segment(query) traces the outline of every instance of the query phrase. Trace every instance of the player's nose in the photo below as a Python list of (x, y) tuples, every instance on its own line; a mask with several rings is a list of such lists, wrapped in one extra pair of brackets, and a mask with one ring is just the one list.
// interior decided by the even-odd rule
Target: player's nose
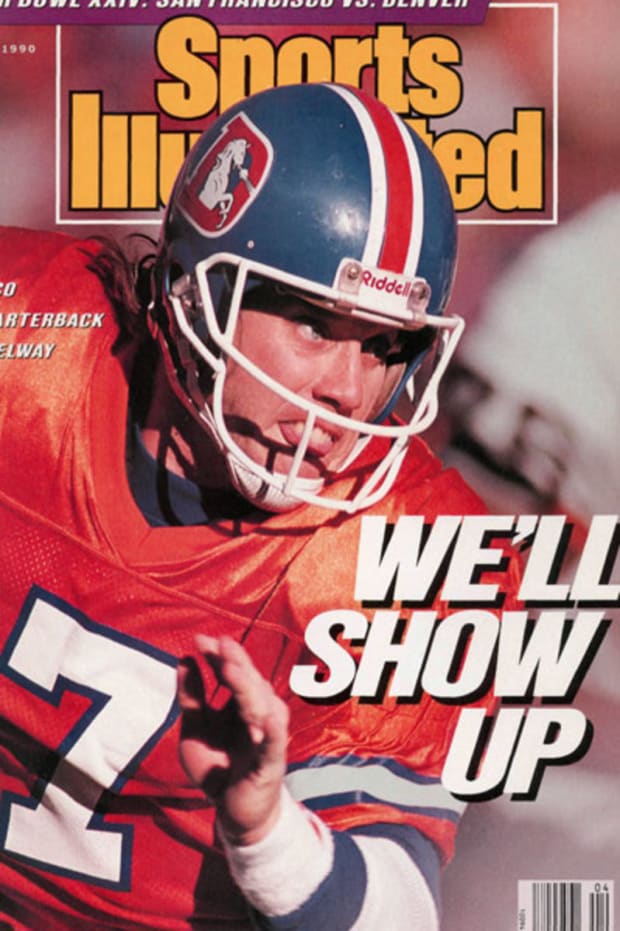
[(330, 353), (326, 355), (315, 383), (314, 393), (316, 399), (335, 408), (338, 413), (349, 416), (361, 406), (363, 398), (363, 372), (361, 344), (357, 339), (336, 341)]

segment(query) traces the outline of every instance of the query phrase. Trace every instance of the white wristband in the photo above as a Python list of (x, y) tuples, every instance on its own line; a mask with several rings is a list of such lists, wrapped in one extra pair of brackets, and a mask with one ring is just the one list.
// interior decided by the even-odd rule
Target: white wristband
[(260, 912), (271, 917), (288, 914), (302, 906), (316, 890), (332, 868), (334, 855), (333, 839), (327, 826), (307, 809), (293, 800), (287, 789), (282, 788), (279, 818), (270, 833), (258, 843), (244, 846), (234, 845), (222, 837), (223, 845), (232, 876), (248, 901)]

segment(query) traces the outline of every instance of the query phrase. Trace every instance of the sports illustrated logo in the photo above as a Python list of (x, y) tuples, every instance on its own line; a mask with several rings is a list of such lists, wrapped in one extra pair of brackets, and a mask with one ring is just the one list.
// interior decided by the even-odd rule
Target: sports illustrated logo
[(208, 150), (195, 170), (180, 200), (180, 207), (188, 219), (200, 232), (209, 237), (216, 237), (228, 231), (241, 217), (258, 195), (268, 176), (273, 160), (273, 149), (269, 141), (244, 113), (240, 113), (224, 126), (222, 133)]

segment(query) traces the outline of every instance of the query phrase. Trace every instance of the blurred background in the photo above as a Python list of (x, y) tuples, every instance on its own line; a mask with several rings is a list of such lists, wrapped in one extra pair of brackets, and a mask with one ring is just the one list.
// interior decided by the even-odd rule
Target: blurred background
[[(481, 209), (461, 218), (459, 266), (452, 307), (467, 319), (467, 330), (456, 364), (442, 391), (441, 415), (427, 439), (449, 464), (457, 466), (495, 512), (507, 513), (563, 513), (575, 524), (573, 561), (593, 513), (617, 513), (620, 500), (620, 368), (616, 362), (619, 341), (620, 146), (618, 41), (620, 10), (616, 0), (599, 0), (595, 8), (576, 0), (558, 0), (557, 4), (492, 5), (485, 26), (436, 30), (455, 37), (463, 49), (464, 104), (453, 116), (433, 122), (433, 129), (467, 128), (484, 136), (511, 126), (514, 107), (544, 107), (550, 122), (553, 114), (553, 21), (559, 17), (558, 191), (550, 166), (547, 173), (548, 220), (555, 193), (559, 204), (557, 223), (511, 222), (498, 225), (476, 224), (487, 215)], [(594, 741), (585, 759), (569, 767), (549, 768), (536, 802), (496, 801), (468, 806), (453, 862), (445, 874), (443, 931), (515, 931), (518, 879), (620, 879), (620, 712), (618, 616), (575, 702), (594, 722)], [(153, 80), (162, 76), (153, 58), (154, 27), (63, 27), (60, 111), (56, 97), (57, 35), (53, 27), (0, 27), (0, 218), (3, 223), (81, 234), (104, 232), (120, 236), (135, 230), (156, 235), (160, 214), (110, 216), (57, 214), (55, 183), (66, 193), (67, 91), (104, 89), (105, 112), (154, 112)], [(369, 27), (307, 31), (319, 35), (369, 33)], [(277, 44), (288, 31), (256, 26)], [(552, 161), (552, 134), (547, 132), (547, 156)], [(60, 161), (56, 148), (57, 131), (62, 142)]]

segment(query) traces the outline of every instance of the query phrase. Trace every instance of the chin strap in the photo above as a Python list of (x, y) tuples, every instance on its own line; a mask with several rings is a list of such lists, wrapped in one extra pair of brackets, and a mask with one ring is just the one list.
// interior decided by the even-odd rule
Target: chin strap
[[(237, 492), (257, 508), (274, 513), (282, 513), (298, 507), (303, 503), (298, 497), (288, 494), (276, 487), (264, 481), (247, 467), (233, 459), (227, 451), (226, 459), (232, 482)], [(308, 479), (298, 478), (294, 485), (302, 487), (304, 491), (317, 495), (321, 492), (325, 481), (321, 479)]]

